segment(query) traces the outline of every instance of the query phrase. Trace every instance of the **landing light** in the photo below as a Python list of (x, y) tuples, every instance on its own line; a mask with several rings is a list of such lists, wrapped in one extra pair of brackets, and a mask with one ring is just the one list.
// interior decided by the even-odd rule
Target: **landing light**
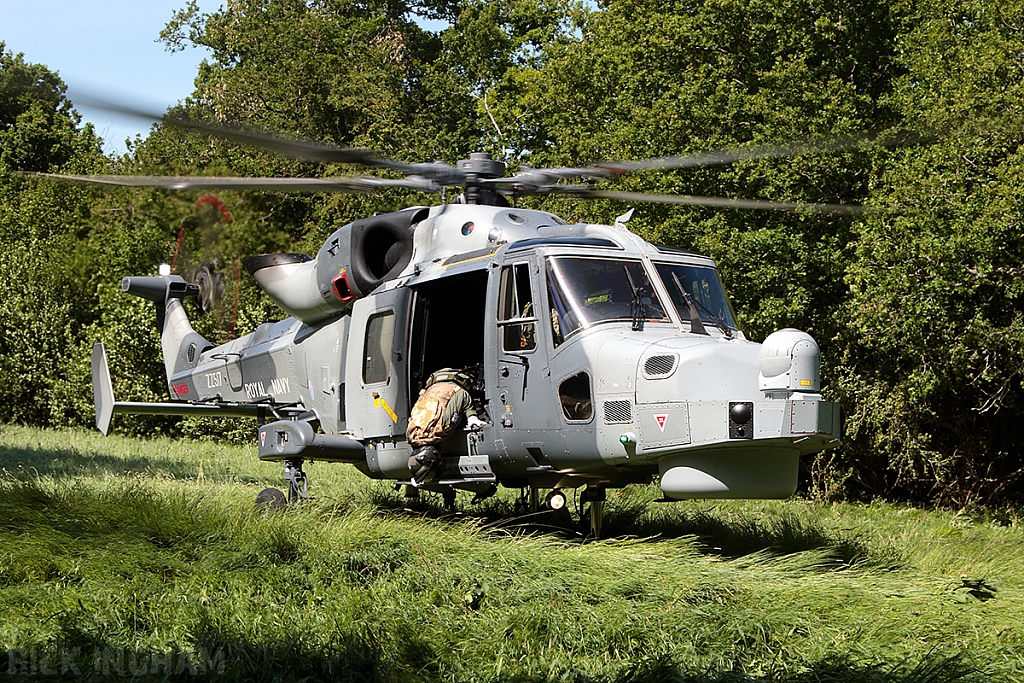
[(546, 496), (545, 503), (546, 507), (550, 510), (560, 510), (564, 508), (566, 504), (566, 499), (565, 494), (561, 491), (556, 489), (552, 491)]
[(735, 402), (730, 408), (730, 417), (737, 425), (745, 425), (750, 419), (752, 413), (750, 405), (746, 402)]

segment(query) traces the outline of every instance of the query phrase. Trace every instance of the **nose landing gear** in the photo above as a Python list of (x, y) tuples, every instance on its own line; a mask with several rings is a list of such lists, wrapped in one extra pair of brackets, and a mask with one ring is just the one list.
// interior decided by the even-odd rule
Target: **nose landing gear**
[(581, 505), (589, 502), (589, 508), (587, 516), (589, 519), (589, 536), (595, 540), (600, 538), (602, 529), (603, 521), (604, 505), (606, 498), (606, 489), (601, 487), (593, 486), (587, 486), (584, 490), (581, 496)]
[[(604, 504), (606, 500), (606, 491), (605, 487), (588, 485), (583, 491), (580, 498), (581, 510), (581, 524), (589, 525), (589, 537), (596, 540), (600, 538), (603, 524)], [(567, 497), (565, 491), (561, 489), (554, 489), (545, 496), (543, 504), (540, 503), (539, 491), (537, 487), (529, 487), (529, 512), (538, 513), (542, 509), (549, 512), (567, 514)], [(581, 507), (589, 503), (585, 512)]]

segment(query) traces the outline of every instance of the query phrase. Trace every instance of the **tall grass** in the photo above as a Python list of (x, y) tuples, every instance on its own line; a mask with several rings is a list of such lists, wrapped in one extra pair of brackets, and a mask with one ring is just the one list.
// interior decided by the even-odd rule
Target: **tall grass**
[(0, 433), (0, 641), (12, 679), (42, 677), (294, 680), (459, 681), (890, 681), (894, 682), (1024, 680), (1024, 642), (1021, 562), (1024, 534), (1014, 514), (976, 515), (881, 505), (821, 505), (803, 500), (652, 504), (656, 491), (639, 487), (608, 496), (608, 540), (589, 543), (520, 518), (514, 491), (475, 509), (462, 500), (456, 515), (428, 497), (414, 504), (343, 465), (309, 467), (317, 499), (281, 513), (255, 509), (255, 492), (279, 479), (278, 467), (258, 462), (251, 451), (203, 442), (142, 441), (4, 427)]

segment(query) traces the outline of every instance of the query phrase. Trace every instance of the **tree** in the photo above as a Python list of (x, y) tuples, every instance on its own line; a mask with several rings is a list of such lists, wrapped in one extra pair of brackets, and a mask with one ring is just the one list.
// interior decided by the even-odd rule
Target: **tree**
[[(1021, 85), (1020, 2), (994, 9), (985, 3), (944, 0), (922, 3), (775, 2), (706, 0), (685, 4), (610, 0), (582, 23), (576, 40), (551, 44), (543, 66), (511, 69), (491, 91), (491, 107), (507, 147), (534, 165), (578, 165), (606, 159), (631, 159), (799, 139), (834, 141), (863, 134), (865, 142), (846, 152), (738, 162), (733, 165), (638, 175), (621, 183), (622, 189), (903, 207), (905, 211), (845, 217), (642, 206), (632, 224), (648, 239), (709, 254), (718, 261), (747, 333), (756, 339), (782, 326), (811, 330), (823, 347), (827, 388), (848, 412), (847, 445), (818, 458), (810, 468), (818, 489), (958, 503), (1008, 500), (1022, 474), (1020, 440), (1009, 426), (1020, 402), (1020, 241), (1018, 192)], [(621, 203), (558, 204), (550, 199), (543, 205), (574, 218), (607, 220), (628, 207)], [(891, 149), (877, 143), (902, 139), (916, 143)]]
[(94, 310), (93, 302), (77, 286), (88, 271), (77, 238), (85, 231), (94, 192), (18, 174), (11, 171), (89, 172), (103, 166), (103, 156), (91, 126), (80, 127), (80, 118), (64, 95), (64, 84), (43, 66), (26, 63), (21, 55), (11, 54), (0, 42), (0, 241), (5, 246), (0, 253), (0, 280), (5, 286), (0, 302), (0, 357), (5, 358), (0, 370), (0, 421), (45, 422), (54, 416), (49, 394), (77, 340), (80, 328)]
[(896, 151), (877, 172), (871, 197), (876, 204), (913, 207), (903, 215), (878, 215), (862, 222), (846, 279), (851, 294), (839, 314), (848, 321), (840, 340), (844, 354), (837, 372), (841, 396), (853, 409), (848, 420), (850, 443), (841, 457), (842, 465), (855, 468), (857, 481), (869, 492), (927, 498), (955, 504), (1020, 500), (1019, 483), (1024, 475), (1022, 441), (1014, 426), (1024, 400), (1024, 315), (1021, 273), (1024, 238), (1019, 188), (1024, 169), (1021, 151), (1024, 66), (1017, 57), (1024, 51), (1024, 3), (946, 2), (936, 0), (917, 4), (906, 18), (912, 29), (900, 36), (899, 50), (907, 66), (888, 96), (909, 127), (940, 135), (936, 141)]

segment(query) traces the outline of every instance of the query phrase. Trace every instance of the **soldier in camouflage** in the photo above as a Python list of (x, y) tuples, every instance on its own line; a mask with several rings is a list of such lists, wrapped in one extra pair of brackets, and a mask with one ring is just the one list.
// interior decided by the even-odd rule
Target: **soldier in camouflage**
[(439, 444), (462, 426), (474, 430), (479, 429), (486, 423), (479, 418), (468, 390), (472, 385), (472, 377), (466, 373), (449, 368), (445, 368), (435, 372), (429, 377), (412, 410), (407, 431), (407, 440), (414, 450), (409, 462), (409, 467), (416, 484), (426, 483), (435, 477), (443, 468)]

